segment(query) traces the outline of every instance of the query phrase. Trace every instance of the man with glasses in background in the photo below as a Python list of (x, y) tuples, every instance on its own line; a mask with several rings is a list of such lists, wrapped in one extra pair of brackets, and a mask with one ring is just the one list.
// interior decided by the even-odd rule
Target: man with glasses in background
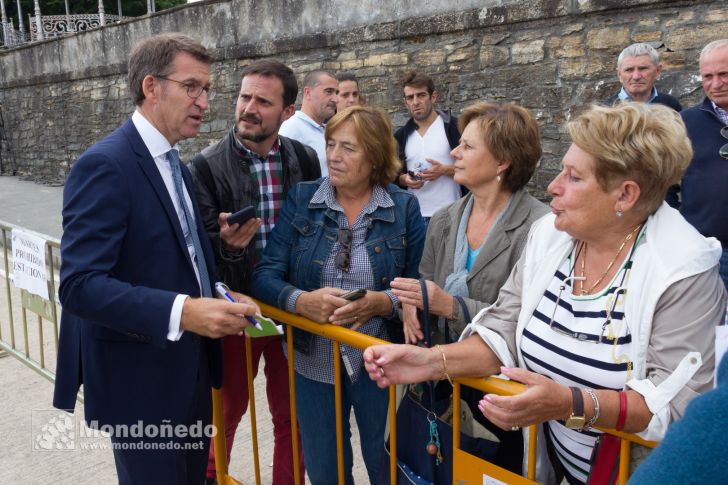
[(212, 95), (209, 76), (210, 54), (201, 44), (182, 34), (162, 34), (145, 39), (132, 50), (128, 67), (129, 89), (137, 108), (128, 121), (84, 153), (73, 165), (64, 189), (61, 281), (59, 295), (63, 310), (60, 329), (54, 407), (73, 412), (79, 387), (83, 384), (85, 419), (91, 428), (109, 430), (120, 484), (203, 484), (211, 433), (211, 386), (220, 387), (222, 358), (219, 337), (241, 333), (248, 324), (244, 315), (254, 315), (260, 310), (252, 301), (236, 293), (236, 303), (212, 298), (211, 288), (215, 285), (213, 252), (203, 226), (189, 172), (179, 159), (177, 142), (196, 136)]
[(668, 194), (667, 201), (674, 207), (679, 208), (682, 214), (702, 235), (715, 237), (722, 243), (723, 253), (720, 263), (720, 275), (728, 289), (728, 38), (711, 42), (702, 49), (699, 60), (699, 67), (702, 84), (706, 97), (702, 102), (681, 112), (694, 150), (694, 156), (684, 175), (679, 190), (671, 190)]

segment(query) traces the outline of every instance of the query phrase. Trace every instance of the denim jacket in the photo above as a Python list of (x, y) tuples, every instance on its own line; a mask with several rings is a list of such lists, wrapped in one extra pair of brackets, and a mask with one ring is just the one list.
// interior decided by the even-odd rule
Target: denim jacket
[[(327, 207), (325, 203), (309, 203), (324, 179), (311, 182), (302, 182), (290, 191), (260, 261), (253, 274), (252, 288), (254, 296), (269, 304), (285, 309), (289, 296), (297, 289), (312, 291), (321, 288), (323, 263), (333, 247), (338, 229), (337, 213)], [(418, 267), (424, 244), (425, 228), (416, 197), (392, 184), (385, 188), (394, 202), (394, 207), (376, 209), (370, 216), (371, 224), (366, 237), (366, 246), (378, 291), (386, 290), (394, 277), (419, 278)], [(312, 334), (294, 328), (294, 345), (298, 351), (307, 352)], [(402, 323), (385, 318), (390, 340), (403, 341)]]

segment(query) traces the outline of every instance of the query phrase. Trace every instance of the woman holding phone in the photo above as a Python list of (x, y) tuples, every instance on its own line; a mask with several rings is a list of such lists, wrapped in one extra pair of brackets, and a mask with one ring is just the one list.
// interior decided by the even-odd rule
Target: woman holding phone
[[(380, 109), (355, 105), (340, 112), (328, 122), (326, 130), (328, 177), (300, 184), (290, 192), (253, 278), (254, 295), (265, 302), (320, 322), (346, 326), (372, 336), (393, 341), (403, 341), (402, 324), (396, 320), (398, 300), (388, 285), (396, 277), (416, 278), (425, 236), (425, 230), (416, 197), (388, 183), (398, 174), (400, 164), (388, 116)], [(331, 341), (294, 328), (296, 402), (306, 468), (313, 484), (336, 483), (336, 447), (333, 354)], [(342, 404), (344, 436), (350, 436), (348, 417), (353, 406), (360, 435), (362, 451), (370, 481), (376, 484), (387, 415), (388, 393), (366, 378), (361, 351), (341, 345), (341, 358), (345, 374), (342, 379)], [(344, 439), (345, 483), (353, 484), (351, 443)]]

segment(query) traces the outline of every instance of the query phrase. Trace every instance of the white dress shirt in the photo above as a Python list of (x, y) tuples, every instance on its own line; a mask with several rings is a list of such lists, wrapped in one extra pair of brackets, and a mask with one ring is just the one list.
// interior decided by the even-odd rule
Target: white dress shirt
[[(167, 159), (167, 153), (172, 149), (178, 149), (178, 145), (171, 146), (168, 140), (137, 110), (132, 114), (132, 121), (154, 161), (159, 171), (176, 211), (186, 241), (192, 241), (188, 236), (189, 229), (175, 189), (170, 163)], [(179, 294), (175, 299), (170, 314), (167, 338), (172, 341), (176, 341), (180, 339), (184, 331), (179, 329), (183, 306), (189, 295)], [(184, 199), (193, 217), (192, 208), (193, 206), (187, 189), (183, 185)], [(187, 247), (191, 261), (195, 261), (196, 254), (192, 244), (188, 242)], [(192, 264), (199, 284), (200, 280), (197, 266)]]

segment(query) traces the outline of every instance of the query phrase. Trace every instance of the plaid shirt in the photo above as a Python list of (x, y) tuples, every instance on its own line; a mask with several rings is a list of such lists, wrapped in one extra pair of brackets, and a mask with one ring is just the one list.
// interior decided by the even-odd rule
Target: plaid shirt
[(278, 138), (265, 158), (247, 148), (235, 137), (235, 142), (238, 147), (249, 155), (251, 161), (250, 168), (251, 179), (258, 185), (260, 198), (256, 211), (256, 216), (262, 220), (262, 224), (255, 238), (256, 255), (259, 260), (268, 238), (275, 225), (279, 211), (283, 203), (283, 182), (282, 163)]
[[(321, 287), (341, 288), (347, 291), (360, 288), (376, 291), (373, 273), (366, 247), (366, 236), (370, 220), (369, 215), (379, 207), (392, 207), (394, 203), (391, 197), (381, 186), (375, 185), (370, 200), (359, 214), (351, 227), (353, 235), (351, 246), (351, 260), (349, 272), (343, 272), (336, 267), (335, 258), (342, 248), (340, 243), (335, 242), (323, 266)], [(312, 380), (330, 384), (334, 384), (333, 355), (332, 342), (328, 339), (314, 335), (308, 355), (295, 351), (295, 368), (298, 373)], [(311, 203), (325, 203), (330, 209), (338, 212), (338, 224), (340, 228), (350, 228), (348, 220), (336, 198), (335, 191), (327, 177), (311, 199)], [(363, 351), (342, 344), (340, 348), (344, 367), (352, 382), (356, 382), (360, 377), (363, 366)], [(388, 339), (383, 317), (373, 317), (358, 328), (359, 332), (382, 339)], [(287, 304), (287, 311), (295, 312), (296, 301), (303, 291), (298, 289), (290, 295)], [(391, 300), (394, 315), (398, 300), (390, 290), (384, 290)]]
[(715, 112), (722, 122), (726, 125), (728, 125), (728, 112), (720, 107), (714, 102), (713, 103), (711, 99), (711, 102)]

